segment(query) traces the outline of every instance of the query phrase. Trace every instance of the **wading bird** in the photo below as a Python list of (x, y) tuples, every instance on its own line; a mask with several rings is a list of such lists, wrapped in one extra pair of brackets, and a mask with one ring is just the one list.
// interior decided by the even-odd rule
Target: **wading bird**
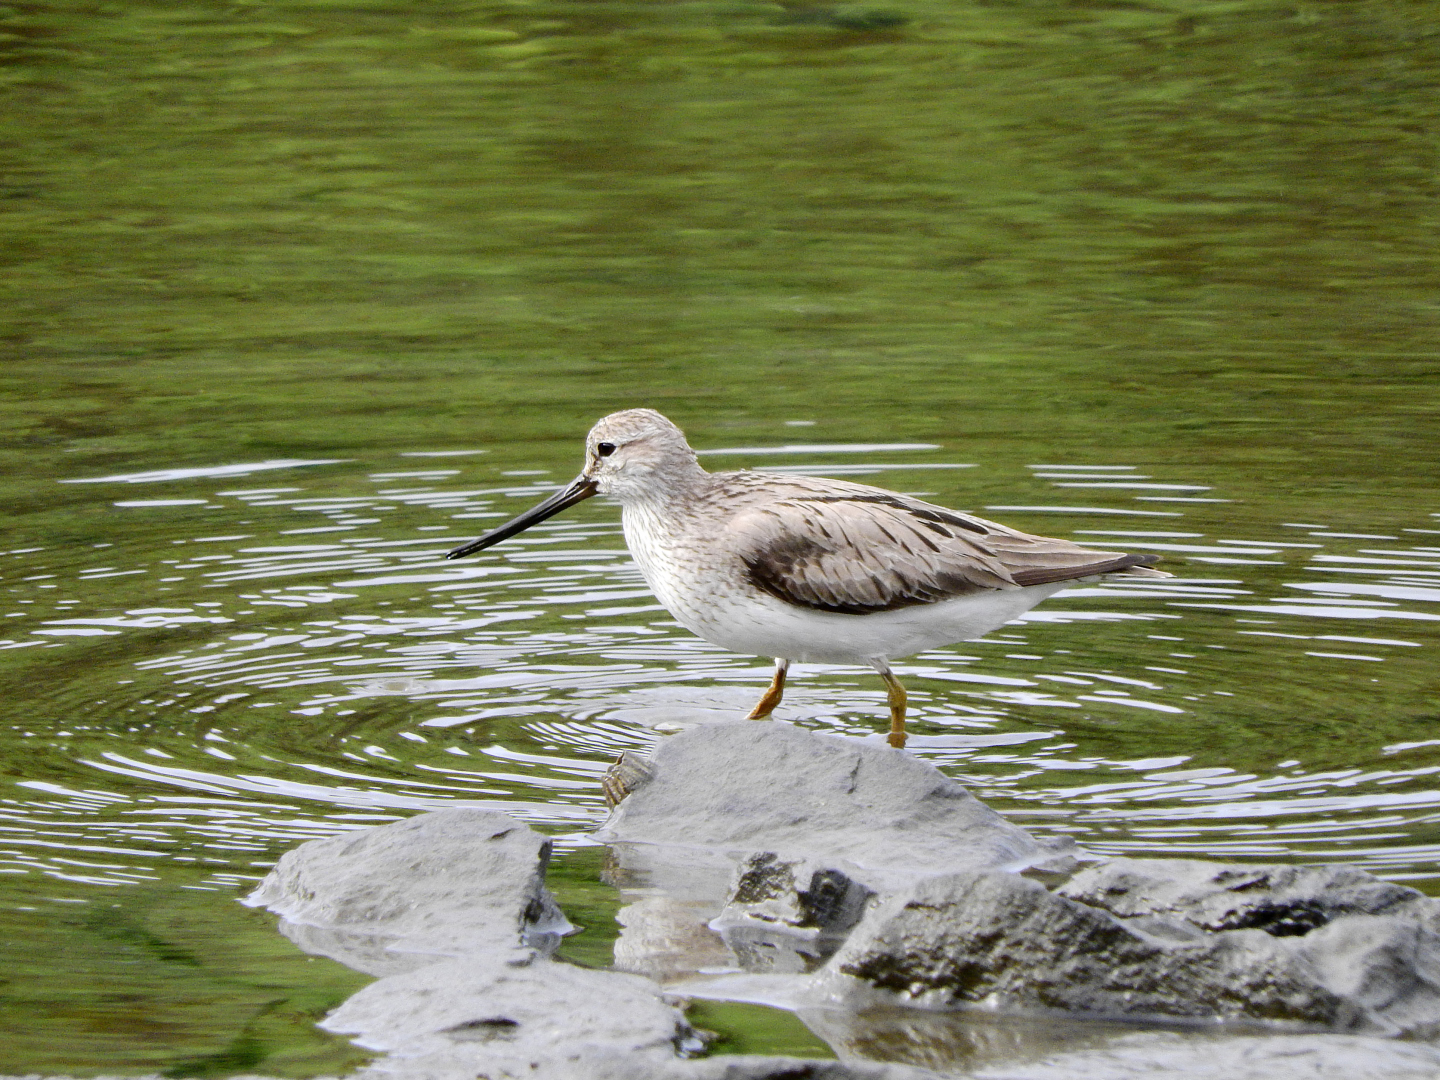
[(481, 551), (597, 493), (619, 500), (626, 543), (650, 588), (680, 624), (699, 636), (733, 652), (773, 657), (776, 664), (772, 683), (748, 717), (764, 720), (780, 702), (790, 662), (865, 664), (875, 669), (886, 684), (891, 717), (890, 745), (904, 747), (906, 694), (888, 666), (892, 659), (983, 636), (1076, 581), (1104, 575), (1168, 577), (1150, 567), (1159, 556), (1091, 550), (1066, 540), (1037, 536), (897, 493), (841, 480), (748, 471), (711, 473), (702, 468), (680, 429), (656, 411), (635, 408), (611, 414), (598, 421), (587, 436), (585, 470), (567, 487), (494, 531), (447, 554), (452, 560)]

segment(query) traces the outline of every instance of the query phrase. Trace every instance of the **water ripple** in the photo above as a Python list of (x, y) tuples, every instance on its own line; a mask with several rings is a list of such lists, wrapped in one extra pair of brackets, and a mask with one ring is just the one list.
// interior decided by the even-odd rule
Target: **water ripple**
[[(654, 601), (621, 543), (613, 509), (589, 504), (462, 565), (442, 558), (458, 539), (556, 489), (528, 469), (512, 483), (460, 482), (460, 468), (394, 469), (328, 459), (263, 466), (329, 465), (323, 491), (297, 486), (196, 491), (194, 486), (261, 466), (158, 471), (94, 479), (99, 503), (103, 482), (187, 483), (187, 500), (150, 499), (126, 512), (154, 515), (151, 534), (76, 552), (25, 547), (0, 555), (12, 602), (0, 647), (85, 670), (85, 678), (47, 681), (2, 732), (10, 760), (30, 763), (0, 803), (0, 873), (41, 875), (78, 890), (132, 886), (185, 864), (211, 868), (193, 887), (227, 889), (252, 879), (295, 842), (445, 805), (485, 806), (514, 814), (574, 845), (605, 815), (598, 778), (615, 756), (695, 724), (744, 714), (770, 677), (768, 662), (729, 654), (687, 634)], [(1098, 851), (1236, 858), (1341, 859), (1409, 880), (1440, 874), (1429, 831), (1440, 818), (1440, 748), (1411, 688), (1427, 684), (1440, 616), (1440, 547), (1404, 542), (1405, 529), (1359, 534), (1278, 521), (1240, 537), (1222, 509), (1134, 510), (1137, 492), (1208, 490), (1207, 484), (1114, 464), (1035, 467), (1034, 488), (1084, 486), (1119, 503), (1055, 507), (1039, 499), (1000, 508), (1087, 544), (1162, 553), (1173, 578), (1076, 585), (984, 640), (922, 654), (896, 666), (912, 695), (912, 748), (1036, 831), (1070, 835)], [(796, 668), (778, 717), (845, 737), (881, 741), (886, 695), (868, 670), (811, 664)], [(781, 465), (788, 472), (904, 471), (957, 477), (969, 464), (885, 461), (886, 448), (856, 446), (854, 463)], [(1185, 518), (1184, 527), (1094, 528), (1094, 515)], [(1346, 628), (1385, 619), (1404, 635)], [(1362, 730), (1331, 720), (1371, 710)], [(785, 449), (798, 455), (837, 451), (827, 445)]]

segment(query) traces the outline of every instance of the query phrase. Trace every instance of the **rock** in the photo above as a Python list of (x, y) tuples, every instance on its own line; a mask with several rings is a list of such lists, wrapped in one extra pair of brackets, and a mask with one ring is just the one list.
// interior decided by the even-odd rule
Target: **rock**
[(1063, 1053), (1109, 1046), (1121, 1035), (1147, 1030), (1144, 1026), (1059, 1015), (1053, 1012), (1032, 1015), (996, 1014), (983, 1009), (933, 1010), (895, 1006), (872, 1006), (861, 1009), (840, 1009), (832, 1005), (797, 1010), (809, 1030), (829, 1044), (843, 1061), (875, 1057), (932, 1070), (948, 1077), (968, 1076), (983, 1067), (1036, 1060)]
[[(611, 844), (619, 869), (615, 879), (629, 905), (617, 916), (625, 929), (616, 948), (617, 966), (667, 980), (734, 964), (780, 972), (808, 971), (824, 961), (841, 941), (868, 893), (952, 868), (1028, 865), (1053, 859), (1069, 845), (1046, 846), (1003, 819), (933, 767), (895, 749), (809, 732), (781, 722), (730, 721), (696, 727), (661, 742), (647, 763), (622, 758), (612, 770), (611, 787), (624, 798), (596, 837)], [(805, 881), (769, 882), (770, 896), (758, 906), (741, 901), (724, 908), (734, 886), (737, 864), (758, 853), (772, 860), (771, 876), (801, 873)], [(825, 927), (804, 922), (823, 894), (846, 909), (843, 929), (830, 914)], [(725, 948), (705, 925), (723, 935)], [(787, 904), (794, 918), (777, 914)]]
[(1314, 1033), (1299, 1035), (1236, 1031), (1204, 1026), (1158, 1031), (1045, 1014), (1003, 1017), (983, 1011), (937, 1012), (908, 1008), (873, 1008), (856, 1013), (829, 1008), (801, 1012), (806, 1024), (829, 1042), (844, 1059), (878, 1053), (949, 1076), (983, 1080), (1392, 1080), (1418, 1080), (1439, 1077), (1440, 1048), (1381, 1037)]
[(662, 1074), (681, 1048), (698, 1049), (701, 1044), (678, 1008), (663, 1001), (658, 986), (642, 977), (585, 969), (541, 958), (525, 966), (476, 965), (469, 958), (433, 964), (409, 973), (385, 978), (358, 992), (329, 1015), (320, 1026), (354, 1036), (358, 1045), (391, 1055), (367, 1070), (377, 1074), (473, 1080), (483, 1074), (493, 1080), (513, 1076), (582, 1075), (579, 1067), (594, 1057), (621, 1053), (631, 1062), (632, 1075)]
[[(513, 1064), (490, 1067), (490, 1071), (476, 1075), (473, 1066), (432, 1057), (403, 1062), (390, 1060), (351, 1075), (347, 1080), (539, 1080), (941, 1080), (934, 1072), (897, 1065), (867, 1062), (848, 1063), (831, 1060), (805, 1060), (783, 1057), (741, 1056), (719, 1056), (697, 1060), (678, 1060), (667, 1064), (641, 1063), (631, 1055), (598, 1050), (588, 1060), (537, 1060), (532, 1070), (528, 1061), (518, 1073)], [(0, 1076), (0, 1080), (77, 1080), (73, 1077), (30, 1074), (23, 1076)], [(157, 1073), (143, 1076), (99, 1076), (88, 1080), (166, 1080)], [(229, 1080), (276, 1080), (270, 1077), (242, 1074)], [(343, 1080), (335, 1077), (316, 1080)]]
[(812, 971), (832, 955), (861, 916), (874, 893), (841, 871), (802, 860), (783, 860), (770, 851), (753, 855), (740, 865), (729, 903), (709, 925), (721, 935), (743, 969), (794, 973)]
[(860, 920), (867, 902), (875, 893), (838, 870), (826, 868), (809, 861), (785, 861), (770, 851), (753, 855), (741, 867), (726, 910), (744, 918), (835, 935), (844, 935)]
[(585, 969), (540, 958), (527, 966), (481, 971), (467, 960), (438, 963), (410, 973), (383, 979), (353, 996), (320, 1025), (329, 1030), (354, 1036), (358, 1045), (389, 1053), (353, 1080), (531, 1080), (803, 1080), (940, 1080), (934, 1073), (898, 1065), (740, 1056), (685, 1060), (676, 1053), (700, 1050), (701, 1042), (678, 1008), (665, 1000), (656, 984), (642, 977)]
[(631, 751), (624, 751), (606, 771), (601, 780), (602, 791), (608, 808), (612, 809), (618, 805), (633, 791), (653, 779), (653, 772), (647, 759)]
[(1335, 1027), (1358, 1031), (1373, 1031), (1410, 1037), (1435, 1038), (1440, 1035), (1440, 936), (1412, 918), (1397, 916), (1356, 916), (1341, 917), (1304, 937), (1279, 939), (1306, 961), (1316, 974), (1316, 981), (1340, 997), (1347, 1007)]
[(282, 918), (278, 926), (279, 932), (304, 952), (333, 959), (357, 971), (378, 977), (407, 972), (426, 966), (444, 958), (433, 954), (404, 952), (390, 949), (397, 939), (382, 935), (372, 935), (295, 923)]
[(1440, 1048), (1367, 1037), (1332, 1035), (1225, 1037), (1164, 1032), (1124, 1035), (1103, 1047), (1056, 1054), (1036, 1062), (993, 1066), (973, 1072), (973, 1080), (1431, 1080), (1440, 1075)]
[(542, 883), (551, 842), (504, 814), (474, 809), (456, 809), (424, 814), (403, 821), (309, 842), (285, 854), (245, 903), (268, 908), (287, 920), (281, 927), (302, 948), (331, 957), (368, 974), (387, 975), (448, 956), (483, 954), (510, 962), (524, 962), (539, 952), (552, 951), (560, 936), (572, 929)]
[(733, 874), (734, 860), (730, 856), (696, 848), (684, 849), (643, 844), (614, 844), (605, 879), (617, 887), (625, 904), (615, 915), (621, 932), (614, 946), (615, 965), (618, 970), (643, 974), (664, 982), (689, 975), (701, 969), (734, 966), (734, 958), (717, 932), (707, 925), (721, 911)]
[[(1081, 1018), (1211, 1025), (1218, 1020), (1421, 1037), (1440, 1036), (1440, 902), (1350, 868), (1244, 866), (1181, 860), (1095, 860), (1067, 843), (1045, 844), (1002, 819), (932, 767), (886, 747), (806, 732), (785, 724), (738, 721), (696, 727), (661, 743), (650, 762), (622, 761), (606, 791), (621, 802), (599, 835), (613, 850), (607, 876), (624, 896), (616, 964), (652, 977), (583, 969), (545, 958), (567, 925), (542, 885), (549, 843), (516, 821), (487, 811), (451, 810), (305, 845), (284, 857), (249, 900), (285, 915), (284, 930), (305, 947), (385, 977), (336, 1010), (324, 1025), (386, 1054), (353, 1080), (799, 1080), (933, 1080), (938, 1073), (996, 1080), (1095, 1080), (1156, 1076), (1275, 1079), (1437, 1076), (1429, 1050), (1334, 1034), (1259, 1038), (1147, 1032), (1137, 1037)], [(667, 991), (794, 1008), (845, 1057), (906, 1058), (906, 1065), (768, 1058), (683, 1058), (698, 1040)]]
[(995, 1010), (1052, 1010), (1101, 1017), (1276, 1021), (1389, 1034), (1429, 1034), (1440, 1017), (1440, 938), (1417, 921), (1393, 916), (1343, 915), (1305, 937), (1277, 937), (1256, 928), (1203, 932), (1181, 919), (1120, 918), (1105, 909), (1057, 895), (1021, 876), (997, 871), (970, 871), (929, 879), (886, 899), (870, 912), (826, 967), (831, 977), (842, 974), (903, 1001), (939, 1008), (981, 1003)]
[(631, 1065), (623, 1060), (612, 1059), (593, 1063), (594, 1071), (565, 1080), (942, 1080), (936, 1073), (904, 1065), (882, 1062), (819, 1060), (744, 1055), (740, 1056), (721, 1056), (673, 1063), (668, 1072), (638, 1076)]
[[(1047, 846), (1000, 818), (930, 766), (887, 748), (805, 732), (789, 725), (740, 721), (694, 728), (662, 743), (647, 766), (625, 769), (625, 798), (599, 835), (619, 851), (644, 852), (648, 889), (635, 889), (618, 952), (626, 967), (673, 980), (704, 969), (711, 977), (681, 982), (677, 988), (704, 996), (767, 1000), (757, 977), (784, 976), (769, 999), (801, 1007), (837, 996), (945, 1008), (980, 1004), (995, 1010), (1143, 1020), (1260, 1021), (1352, 1031), (1423, 1035), (1440, 1028), (1440, 903), (1352, 868), (1230, 865), (1180, 860), (1094, 860), (1066, 845)], [(718, 855), (734, 861), (727, 904), (709, 921), (744, 974), (726, 975), (710, 939), (683, 924), (707, 911), (703, 893), (715, 887)]]
[(903, 752), (854, 740), (808, 732), (783, 722), (734, 721), (698, 726), (660, 742), (649, 763), (650, 778), (633, 773), (627, 778), (636, 785), (595, 837), (603, 841), (698, 847), (734, 852), (737, 858), (766, 851), (786, 859), (815, 859), (837, 868), (850, 863), (854, 878), (872, 889), (938, 872), (979, 867), (1020, 867), (1056, 855), (1066, 844), (1045, 845), (992, 811), (935, 768)]
[(1207, 931), (1257, 928), (1273, 936), (1302, 936), (1340, 916), (1358, 914), (1380, 915), (1433, 905), (1418, 890), (1383, 881), (1357, 868), (1341, 866), (1250, 865), (1184, 860), (1114, 859), (1081, 869), (1055, 890), (1060, 895), (1112, 912), (1121, 917), (1150, 916), (1176, 917)]

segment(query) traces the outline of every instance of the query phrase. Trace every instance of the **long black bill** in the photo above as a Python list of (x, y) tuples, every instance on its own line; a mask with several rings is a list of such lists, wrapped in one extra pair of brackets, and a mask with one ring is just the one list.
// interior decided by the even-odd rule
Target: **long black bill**
[(456, 548), (446, 554), (446, 559), (455, 559), (467, 556), (492, 546), (596, 494), (597, 490), (596, 482), (582, 475), (568, 486), (514, 519), (474, 541)]

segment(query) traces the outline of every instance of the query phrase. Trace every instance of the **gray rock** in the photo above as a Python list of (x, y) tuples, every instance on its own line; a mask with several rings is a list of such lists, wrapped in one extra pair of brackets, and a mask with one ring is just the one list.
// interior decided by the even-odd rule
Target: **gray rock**
[(1410, 1037), (1435, 1038), (1440, 1035), (1440, 935), (1412, 918), (1397, 916), (1345, 916), (1302, 938), (1283, 938), (1278, 940), (1299, 955), (1315, 973), (1316, 981), (1340, 997), (1347, 1007), (1337, 1028), (1359, 1031), (1376, 1031)]
[[(398, 939), (383, 935), (374, 935), (291, 922), (282, 918), (278, 925), (279, 932), (304, 952), (335, 960), (354, 970), (377, 977), (399, 974), (426, 966), (444, 957), (429, 953), (419, 953), (391, 950)], [(499, 943), (499, 948), (506, 952), (514, 948), (514, 943)], [(523, 959), (524, 952), (514, 954)]]
[[(1349, 868), (1253, 867), (1174, 860), (1112, 860), (1086, 865), (1073, 845), (1046, 845), (1001, 818), (930, 766), (888, 748), (806, 732), (784, 724), (741, 721), (697, 727), (663, 742), (647, 764), (627, 768), (611, 788), (623, 800), (599, 836), (613, 846), (611, 876), (625, 900), (616, 964), (652, 977), (583, 969), (544, 959), (566, 924), (542, 884), (549, 843), (516, 821), (483, 811), (447, 811), (306, 845), (286, 856), (249, 900), (285, 915), (284, 930), (305, 947), (385, 977), (336, 1010), (324, 1025), (386, 1054), (353, 1080), (798, 1080), (902, 1080), (967, 1075), (993, 1080), (1101, 1080), (1170, 1075), (1200, 1080), (1440, 1076), (1430, 1049), (1327, 1035), (1205, 1039), (1092, 1024), (1093, 1036), (1080, 1037), (1078, 1018), (1265, 1022), (1422, 1037), (1440, 1034), (1440, 902)], [(908, 1065), (765, 1058), (683, 1059), (697, 1037), (654, 979), (680, 992), (793, 1007), (845, 1057), (902, 1058)], [(943, 1018), (927, 1009), (978, 1006), (992, 1015), (991, 1027)], [(692, 976), (709, 971), (709, 990)]]
[(638, 976), (591, 970), (540, 958), (525, 966), (478, 965), (468, 958), (433, 964), (409, 973), (384, 978), (358, 992), (330, 1014), (320, 1026), (353, 1037), (358, 1045), (390, 1054), (366, 1071), (374, 1074), (473, 1080), (480, 1074), (490, 1077), (570, 1075), (592, 1058), (618, 1054), (630, 1059), (633, 1075), (662, 1074), (681, 1048), (701, 1046), (679, 1009), (663, 1001), (657, 984)]
[(844, 1014), (832, 1009), (802, 1012), (806, 1025), (826, 1039), (848, 1061), (853, 1055), (879, 1053), (950, 1076), (989, 1080), (1388, 1080), (1430, 1080), (1439, 1076), (1440, 1048), (1381, 1037), (1314, 1033), (1301, 1035), (1235, 1031), (1204, 1026), (1158, 1031), (1054, 1016), (999, 1016), (981, 1011), (944, 1012), (891, 1008)]
[(1038, 883), (1006, 872), (972, 871), (929, 879), (886, 899), (870, 913), (826, 966), (829, 976), (844, 975), (900, 1000), (939, 1008), (978, 1003), (997, 1010), (1054, 1010), (1101, 1017), (1278, 1021), (1356, 1031), (1429, 1035), (1440, 1013), (1440, 938), (1416, 921), (1393, 916), (1344, 915), (1304, 937), (1278, 937), (1253, 928), (1195, 934), (1155, 933), (1155, 919), (1122, 919), (1104, 909), (1051, 893)]
[(1383, 881), (1361, 870), (1343, 866), (1250, 865), (1184, 860), (1114, 859), (1082, 868), (1055, 890), (1058, 894), (1124, 917), (1153, 916), (1178, 918), (1205, 930), (1260, 929), (1273, 936), (1302, 936), (1340, 916), (1397, 914), (1410, 909), (1437, 905), (1415, 889)]
[(739, 867), (728, 904), (709, 925), (721, 935), (743, 969), (796, 973), (814, 970), (834, 953), (860, 919), (875, 893), (843, 872), (807, 860), (785, 860), (770, 852), (754, 854)]
[(484, 954), (505, 962), (525, 962), (539, 952), (550, 951), (570, 926), (542, 883), (551, 845), (548, 840), (503, 814), (473, 809), (456, 809), (424, 814), (403, 821), (307, 843), (287, 853), (244, 903), (268, 908), (287, 920), (281, 927), (301, 948), (332, 957), (367, 974), (388, 975), (448, 956)]
[[(616, 947), (617, 967), (667, 980), (731, 965), (791, 973), (813, 969), (835, 950), (868, 892), (903, 884), (921, 876), (964, 867), (1023, 866), (1054, 858), (1057, 852), (1006, 821), (931, 766), (893, 749), (806, 731), (781, 722), (730, 721), (696, 727), (663, 741), (643, 768), (635, 763), (616, 773), (614, 788), (626, 796), (596, 837), (611, 844), (618, 866), (615, 880), (629, 904), (618, 917), (624, 929)], [(770, 877), (801, 874), (805, 881), (771, 882), (768, 901), (725, 905), (733, 890), (737, 865), (758, 852), (776, 864)], [(827, 914), (825, 927), (806, 923), (824, 894), (845, 909)], [(787, 904), (794, 909), (794, 918), (779, 914)]]
[[(996, 1010), (1144, 1020), (1272, 1022), (1337, 1030), (1425, 1035), (1440, 1028), (1440, 903), (1352, 868), (1229, 865), (1179, 860), (1108, 860), (1085, 866), (1077, 849), (1046, 846), (984, 807), (933, 768), (894, 750), (806, 732), (783, 724), (739, 721), (694, 728), (660, 744), (647, 768), (626, 771), (626, 796), (599, 835), (621, 849), (647, 851), (649, 881), (620, 916), (627, 926), (617, 951), (627, 967), (674, 980), (704, 970), (709, 977), (679, 982), (679, 989), (711, 997), (784, 1001), (800, 1008), (833, 996), (888, 1001), (944, 1008), (980, 1004)], [(737, 862), (726, 905), (709, 921), (744, 974), (726, 975), (709, 938), (683, 923), (708, 911), (702, 892), (715, 887), (718, 854)], [(771, 997), (755, 980), (766, 975), (784, 976)], [(664, 884), (682, 885), (683, 903)]]
[[(542, 883), (550, 842), (500, 813), (462, 809), (433, 813), (304, 845), (285, 855), (246, 902), (283, 915), (282, 930), (303, 947), (383, 977), (339, 1006), (321, 1026), (353, 1036), (359, 1045), (386, 1053), (353, 1080), (467, 1080), (541, 1076), (555, 1080), (653, 1077), (662, 1080), (735, 1080), (811, 1076), (824, 1080), (905, 1080), (923, 1075), (878, 1065), (851, 1070), (835, 1062), (810, 1064), (793, 1059), (730, 1058), (689, 1062), (676, 1054), (700, 1048), (700, 1039), (655, 982), (634, 975), (585, 969), (544, 959), (541, 953), (569, 928)], [(646, 955), (664, 954), (668, 934), (708, 939), (711, 951), (728, 962), (730, 954), (696, 914), (696, 902), (713, 914), (713, 900), (686, 900), (684, 887), (678, 897), (656, 892), (629, 909), (648, 934)], [(700, 892), (708, 895), (729, 870), (724, 858), (700, 872)], [(681, 948), (687, 955), (701, 946), (686, 942)]]
[(992, 1066), (972, 1073), (974, 1080), (1434, 1080), (1440, 1076), (1440, 1048), (1369, 1037), (1337, 1035), (1279, 1035), (1219, 1038), (1167, 1032), (1153, 1032), (1120, 1037), (1104, 1047), (1057, 1054), (1032, 1063)]
[(783, 860), (770, 851), (752, 855), (740, 868), (726, 910), (744, 918), (837, 935), (847, 933), (860, 919), (873, 891), (838, 870), (822, 867), (811, 861)]
[[(941, 1080), (935, 1072), (892, 1063), (746, 1056), (723, 1056), (673, 1063), (670, 1072), (656, 1075), (655, 1080)], [(612, 1059), (602, 1065), (595, 1063), (601, 1069), (573, 1080), (650, 1080), (649, 1076), (637, 1075), (632, 1064), (621, 1060)]]
[[(718, 1056), (702, 1059), (656, 1063), (630, 1055), (598, 1050), (585, 1060), (536, 1060), (534, 1070), (527, 1061), (518, 1073), (515, 1064), (492, 1066), (489, 1072), (475, 1074), (473, 1062), (467, 1066), (458, 1061), (446, 1062), (434, 1057), (364, 1069), (343, 1080), (494, 1080), (693, 1080), (941, 1080), (934, 1072), (895, 1064), (755, 1056)], [(0, 1076), (0, 1080), (77, 1080), (72, 1077), (31, 1074), (22, 1077)], [(139, 1077), (94, 1077), (89, 1080), (166, 1080), (157, 1073)], [(233, 1080), (272, 1080), (276, 1078), (248, 1074), (229, 1078)], [(342, 1080), (334, 1077), (322, 1077), (315, 1080)]]
[(1054, 855), (1064, 844), (1047, 846), (992, 811), (935, 768), (900, 751), (833, 736), (815, 734), (778, 721), (734, 721), (696, 727), (660, 742), (650, 762), (651, 777), (634, 777), (638, 784), (595, 837), (605, 842), (630, 842), (729, 851), (741, 858), (755, 852), (772, 852), (783, 858), (815, 859), (837, 868), (850, 863), (852, 877), (873, 888), (912, 880), (924, 875), (967, 868), (1027, 865)]
[(526, 966), (480, 971), (469, 961), (443, 962), (403, 975), (383, 979), (353, 996), (321, 1024), (330, 1031), (352, 1035), (359, 1045), (389, 1053), (352, 1080), (535, 1080), (830, 1080), (938, 1080), (934, 1073), (896, 1065), (739, 1056), (684, 1060), (676, 1052), (699, 1050), (701, 1043), (677, 1007), (665, 1000), (656, 984), (642, 977), (590, 970), (541, 959)]

